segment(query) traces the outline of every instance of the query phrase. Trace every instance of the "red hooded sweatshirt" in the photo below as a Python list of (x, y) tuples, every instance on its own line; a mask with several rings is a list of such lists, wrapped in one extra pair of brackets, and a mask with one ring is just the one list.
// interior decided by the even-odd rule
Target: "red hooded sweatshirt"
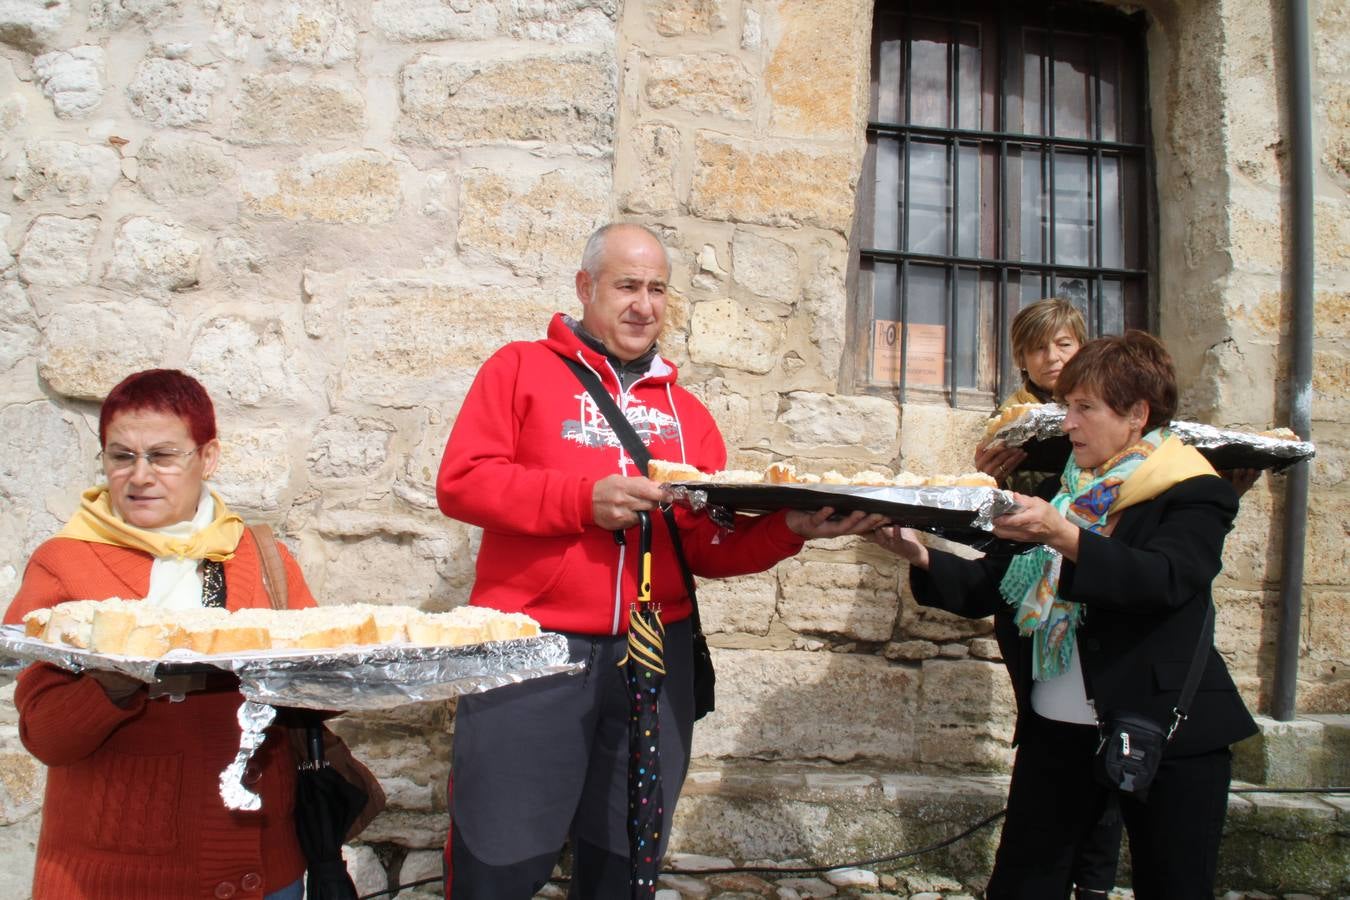
[[(637, 597), (637, 528), (629, 529), (623, 546), (593, 521), (592, 492), (595, 482), (612, 474), (641, 475), (583, 387), (560, 357), (576, 358), (595, 371), (655, 458), (683, 462), (710, 473), (725, 468), (727, 450), (708, 409), (676, 383), (677, 369), (669, 361), (654, 355), (648, 371), (624, 390), (607, 358), (584, 344), (572, 331), (565, 316), (556, 314), (543, 341), (509, 343), (484, 362), (458, 414), (441, 463), (437, 483), (438, 502), (445, 515), (482, 527), (483, 534), (470, 603), (533, 616), (545, 629), (590, 634), (621, 634), (626, 628), (628, 605)], [(804, 541), (787, 527), (783, 512), (761, 517), (738, 516), (733, 530), (722, 530), (704, 515), (676, 506), (676, 515), (690, 569), (702, 577), (725, 577), (761, 571), (798, 552)], [(662, 618), (670, 623), (690, 616), (690, 605), (662, 515), (653, 515), (652, 598), (662, 604)]]

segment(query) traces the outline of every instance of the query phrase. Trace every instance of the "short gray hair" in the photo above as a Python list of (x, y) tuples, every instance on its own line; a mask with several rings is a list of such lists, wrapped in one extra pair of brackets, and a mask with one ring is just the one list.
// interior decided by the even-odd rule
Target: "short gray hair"
[(668, 278), (671, 271), (671, 266), (669, 253), (660, 236), (649, 227), (640, 223), (620, 222), (611, 222), (596, 229), (588, 239), (583, 250), (580, 268), (593, 279), (598, 276), (608, 233), (615, 228), (624, 226), (637, 228), (647, 233), (661, 247)]

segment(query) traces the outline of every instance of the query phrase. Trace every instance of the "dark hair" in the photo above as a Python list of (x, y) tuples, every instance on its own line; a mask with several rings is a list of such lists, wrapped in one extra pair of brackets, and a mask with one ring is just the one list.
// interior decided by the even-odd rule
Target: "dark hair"
[(1161, 342), (1143, 331), (1131, 330), (1122, 335), (1101, 337), (1088, 342), (1065, 364), (1056, 381), (1055, 397), (1062, 402), (1065, 396), (1076, 389), (1096, 393), (1117, 415), (1125, 415), (1135, 402), (1142, 400), (1148, 404), (1149, 412), (1144, 428), (1145, 433), (1170, 422), (1175, 415), (1178, 399), (1175, 370), (1171, 357)]
[(199, 446), (213, 440), (217, 434), (213, 403), (205, 389), (196, 379), (176, 369), (151, 369), (132, 374), (124, 379), (109, 392), (100, 409), (99, 428), (100, 446), (106, 446), (106, 433), (110, 423), (118, 414), (131, 411), (152, 410), (175, 415), (185, 421), (193, 439)]

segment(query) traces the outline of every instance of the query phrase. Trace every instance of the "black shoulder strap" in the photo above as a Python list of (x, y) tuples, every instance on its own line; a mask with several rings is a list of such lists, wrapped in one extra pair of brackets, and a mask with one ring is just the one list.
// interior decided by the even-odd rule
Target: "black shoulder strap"
[(1168, 733), (1169, 738), (1180, 722), (1187, 718), (1187, 712), (1197, 690), (1206, 662), (1209, 650), (1212, 645), (1215, 614), (1214, 604), (1211, 600), (1207, 606), (1206, 614), (1187, 674), (1186, 678), (1173, 713), (1173, 721)]
[[(563, 362), (570, 368), (591, 397), (630, 457), (645, 476), (651, 458), (650, 453), (594, 371), (578, 360), (562, 356)], [(663, 507), (662, 511), (692, 607), (692, 623), (695, 634), (702, 634), (694, 581), (683, 550), (681, 536), (676, 524), (673, 512), (669, 507)]]

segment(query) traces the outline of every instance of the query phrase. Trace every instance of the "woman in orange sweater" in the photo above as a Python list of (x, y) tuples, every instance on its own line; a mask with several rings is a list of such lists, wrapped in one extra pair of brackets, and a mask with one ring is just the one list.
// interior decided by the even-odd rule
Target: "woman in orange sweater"
[[(244, 780), (263, 798), (260, 812), (236, 812), (223, 806), (218, 779), (239, 748), (237, 683), (224, 673), (176, 703), (167, 696), (151, 697), (144, 683), (115, 673), (95, 671), (77, 675), (46, 664), (34, 664), (20, 675), (15, 695), (22, 741), (49, 768), (33, 886), (34, 898), (103, 898), (129, 900), (195, 897), (282, 900), (301, 897), (305, 865), (294, 824), (295, 760), (283, 729), (275, 729), (249, 765)], [(204, 483), (217, 467), (220, 452), (211, 400), (199, 382), (176, 370), (151, 370), (131, 375), (112, 390), (102, 406), (99, 427), (106, 484), (84, 492), (80, 508), (60, 533), (36, 549), (3, 621), (17, 624), (27, 612), (73, 599), (139, 598), (165, 608), (269, 607), (257, 545), (243, 523)], [(291, 607), (315, 605), (294, 559), (278, 544), (286, 570)]]

